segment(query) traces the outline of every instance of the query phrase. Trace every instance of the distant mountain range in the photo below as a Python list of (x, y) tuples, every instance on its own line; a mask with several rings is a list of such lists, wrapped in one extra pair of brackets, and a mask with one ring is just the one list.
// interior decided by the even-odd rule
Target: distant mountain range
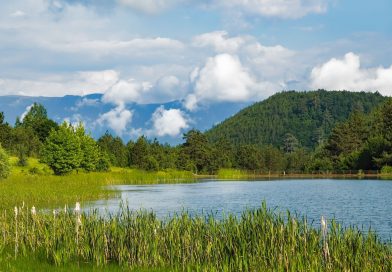
[[(60, 123), (66, 120), (73, 122), (83, 121), (90, 132), (96, 138), (104, 134), (107, 130), (113, 134), (117, 134), (106, 124), (99, 124), (97, 121), (100, 116), (116, 108), (116, 105), (105, 103), (102, 102), (102, 94), (93, 94), (86, 96), (43, 97), (11, 96), (0, 96), (0, 112), (4, 112), (6, 121), (12, 125), (15, 123), (16, 118), (22, 116), (26, 109), (35, 102), (44, 105), (48, 112), (49, 117)], [(162, 107), (167, 110), (172, 109), (180, 109), (187, 117), (189, 129), (194, 128), (204, 131), (210, 128), (217, 123), (221, 122), (236, 113), (243, 108), (249, 105), (249, 103), (219, 103), (202, 107), (196, 111), (191, 112), (184, 108), (181, 101), (175, 101), (162, 104), (140, 104), (134, 103), (126, 105), (126, 109), (133, 111), (132, 119), (127, 126), (121, 136), (125, 141), (138, 136), (137, 131), (141, 132), (146, 131), (151, 128), (151, 121), (153, 113), (159, 108)], [(182, 142), (182, 134), (175, 136), (170, 136), (156, 137), (162, 142), (166, 142), (172, 144), (176, 144)], [(150, 139), (156, 136), (149, 135)]]
[(332, 130), (337, 123), (345, 121), (354, 110), (368, 113), (387, 99), (378, 93), (338, 91), (330, 91), (318, 90), (320, 91), (300, 92), (293, 91), (278, 93), (263, 101), (254, 104), (244, 109), (206, 132), (210, 140), (216, 141), (222, 138), (226, 138), (235, 145), (249, 144), (264, 145), (270, 144), (281, 148), (286, 134), (289, 133), (295, 136), (303, 147), (313, 148), (329, 136)]

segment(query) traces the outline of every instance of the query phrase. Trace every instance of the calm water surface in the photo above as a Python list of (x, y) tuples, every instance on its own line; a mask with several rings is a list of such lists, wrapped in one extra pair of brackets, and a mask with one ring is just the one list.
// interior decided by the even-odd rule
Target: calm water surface
[(188, 184), (154, 185), (132, 186), (127, 185), (114, 187), (121, 192), (118, 198), (90, 203), (87, 208), (91, 207), (114, 212), (118, 209), (121, 201), (127, 202), (129, 207), (135, 210), (145, 209), (154, 211), (159, 217), (163, 218), (186, 210), (192, 214), (213, 213), (220, 217), (224, 214), (231, 213), (238, 215), (247, 208), (259, 208), (262, 202), (266, 201), (268, 207), (284, 211), (288, 209), (301, 215), (306, 215), (309, 222), (313, 220), (313, 225), (317, 227), (322, 214), (328, 218), (335, 218), (346, 225), (355, 225), (366, 230), (370, 227), (378, 232), (383, 239), (390, 239), (392, 235), (392, 181), (372, 180), (312, 180), (284, 180), (262, 181), (203, 181), (198, 183)]

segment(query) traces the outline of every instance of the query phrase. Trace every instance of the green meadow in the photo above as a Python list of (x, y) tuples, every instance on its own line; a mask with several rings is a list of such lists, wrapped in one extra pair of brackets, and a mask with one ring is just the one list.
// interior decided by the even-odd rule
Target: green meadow
[(80, 202), (103, 199), (114, 196), (117, 192), (110, 189), (110, 185), (171, 183), (186, 182), (194, 182), (194, 177), (190, 172), (174, 170), (151, 172), (136, 169), (112, 168), (110, 172), (96, 172), (92, 173), (76, 172), (63, 176), (55, 176), (51, 172), (45, 165), (40, 163), (37, 159), (29, 158), (28, 162), (28, 166), (24, 167), (17, 166), (17, 158), (11, 158), (12, 168), (12, 173), (7, 179), (0, 181), (0, 210), (12, 208), (17, 205), (22, 205), (23, 202), (29, 205), (34, 205), (38, 208), (60, 207)]

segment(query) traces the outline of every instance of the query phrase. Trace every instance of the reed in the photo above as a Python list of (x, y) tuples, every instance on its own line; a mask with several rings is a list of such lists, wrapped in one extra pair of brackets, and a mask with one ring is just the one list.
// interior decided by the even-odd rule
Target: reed
[(64, 207), (65, 204), (79, 202), (83, 202), (109, 198), (115, 196), (117, 192), (109, 185), (140, 184), (179, 183), (196, 181), (191, 173), (183, 171), (170, 170), (155, 172), (150, 172), (134, 169), (114, 169), (110, 172), (104, 173), (75, 173), (65, 176), (39, 175), (15, 170), (8, 179), (0, 181), (0, 209), (13, 209), (15, 204), (22, 205), (23, 200), (27, 203), (33, 203), (38, 208), (51, 208)]
[[(19, 260), (19, 264), (25, 260), (38, 260), (44, 265), (55, 267), (85, 267), (93, 269), (123, 269), (136, 270), (140, 269), (172, 271), (315, 271), (392, 271), (392, 248), (390, 244), (384, 243), (372, 232), (364, 233), (353, 227), (343, 228), (334, 221), (326, 223), (325, 218), (320, 229), (312, 227), (307, 223), (306, 218), (298, 218), (289, 213), (285, 214), (270, 211), (264, 203), (260, 209), (245, 211), (239, 218), (229, 215), (220, 220), (211, 215), (205, 215), (193, 217), (186, 213), (160, 220), (153, 213), (141, 211), (135, 213), (123, 205), (117, 214), (100, 214), (95, 211), (82, 214), (78, 208), (56, 210), (56, 217), (50, 213), (37, 210), (33, 214), (29, 207), (18, 207), (17, 222), (14, 214), (5, 212), (0, 216), (0, 226), (2, 233), (0, 240), (0, 267), (10, 267)], [(18, 248), (15, 261), (14, 247)], [(326, 245), (328, 245), (328, 256), (326, 256)]]

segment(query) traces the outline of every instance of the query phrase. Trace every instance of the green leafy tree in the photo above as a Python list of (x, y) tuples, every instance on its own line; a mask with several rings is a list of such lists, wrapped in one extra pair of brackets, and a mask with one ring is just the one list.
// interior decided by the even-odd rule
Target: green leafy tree
[(274, 147), (270, 145), (271, 146), (264, 147), (262, 150), (262, 155), (264, 162), (266, 170), (271, 171), (282, 171), (286, 168), (285, 167), (284, 157), (282, 153), (279, 149)]
[(19, 159), (18, 164), (22, 166), (27, 165), (27, 157), (33, 157), (38, 156), (41, 149), (42, 144), (37, 136), (31, 128), (17, 127), (12, 130), (11, 136), (12, 148), (12, 153), (16, 155)]
[(236, 162), (239, 168), (249, 170), (259, 170), (263, 169), (265, 164), (262, 157), (261, 153), (260, 148), (254, 145), (244, 145), (239, 147), (236, 153)]
[(310, 159), (309, 153), (305, 150), (302, 148), (300, 148), (295, 151), (291, 153), (286, 154), (286, 171), (291, 172), (303, 172), (306, 170), (306, 166), (308, 162)]
[(101, 155), (100, 152), (99, 147), (95, 141), (91, 136), (86, 134), (84, 127), (81, 123), (80, 123), (76, 129), (75, 131), (78, 138), (79, 138), (82, 157), (79, 167), (83, 169), (88, 172), (95, 171)]
[(12, 127), (7, 123), (5, 121), (3, 112), (0, 112), (0, 144), (6, 149), (10, 151), (12, 146), (12, 135), (11, 137), (12, 131)]
[(147, 140), (144, 136), (140, 136), (142, 137), (139, 137), (130, 150), (130, 156), (129, 154), (130, 160), (130, 166), (135, 167), (142, 169), (146, 169), (147, 167), (148, 160), (149, 156), (149, 144)]
[(104, 151), (100, 151), (100, 153), (97, 164), (95, 170), (99, 172), (106, 172), (110, 170), (110, 159), (108, 155)]
[(120, 137), (114, 137), (108, 132), (106, 132), (103, 136), (99, 138), (97, 142), (99, 146), (102, 151), (106, 152), (110, 159), (111, 165), (118, 167), (125, 167), (129, 165), (128, 158), (128, 153), (129, 155), (127, 148)]
[(296, 151), (300, 146), (298, 139), (292, 134), (291, 133), (287, 133), (284, 137), (283, 146), (283, 151), (286, 153), (292, 153)]
[(47, 111), (43, 105), (36, 103), (34, 103), (21, 121), (20, 118), (18, 123), (17, 121), (16, 127), (21, 126), (25, 128), (31, 128), (38, 137), (42, 144), (46, 140), (51, 130), (58, 127), (57, 123), (47, 117)]
[(192, 161), (194, 166), (197, 173), (209, 173), (214, 171), (212, 161), (212, 149), (209, 143), (207, 138), (204, 134), (197, 130), (190, 130), (188, 133), (184, 134), (184, 140), (186, 141), (182, 146), (183, 157), (188, 157)]
[(9, 158), (7, 154), (0, 144), (0, 179), (3, 179), (8, 177), (10, 173), (10, 165)]
[(61, 175), (69, 173), (74, 170), (80, 167), (81, 161), (83, 157), (80, 140), (76, 134), (74, 128), (68, 123), (64, 122), (57, 130), (52, 130), (47, 139), (44, 145), (42, 152), (42, 156), (41, 161), (49, 165), (56, 175)]

